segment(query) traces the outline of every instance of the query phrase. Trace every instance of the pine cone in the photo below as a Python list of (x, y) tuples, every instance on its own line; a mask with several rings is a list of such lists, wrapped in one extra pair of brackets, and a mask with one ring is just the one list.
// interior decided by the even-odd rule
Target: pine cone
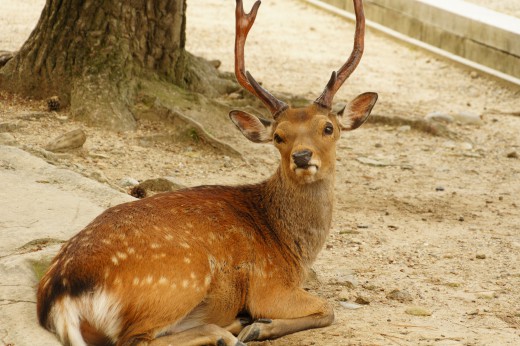
[(48, 110), (51, 111), (59, 111), (61, 106), (60, 101), (58, 96), (53, 96), (47, 100)]

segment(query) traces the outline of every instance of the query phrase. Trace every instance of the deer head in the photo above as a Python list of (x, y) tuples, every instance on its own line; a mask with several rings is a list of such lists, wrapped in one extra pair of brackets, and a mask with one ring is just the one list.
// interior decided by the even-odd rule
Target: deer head
[(292, 108), (272, 95), (260, 85), (245, 68), (244, 57), (244, 48), (247, 35), (253, 24), (261, 2), (257, 0), (249, 14), (244, 12), (242, 0), (237, 0), (236, 14), (235, 61), (235, 74), (239, 84), (260, 100), (272, 114), (273, 119), (264, 119), (239, 110), (232, 110), (229, 115), (232, 121), (249, 140), (259, 143), (273, 142), (281, 155), (281, 170), (286, 177), (298, 183), (311, 183), (332, 176), (335, 165), (335, 144), (340, 137), (340, 132), (354, 130), (365, 122), (377, 100), (377, 94), (370, 92), (359, 95), (337, 114), (332, 112), (332, 101), (335, 94), (358, 65), (363, 52), (365, 24), (361, 0), (355, 0), (356, 25), (354, 45), (351, 55), (338, 72), (334, 71), (322, 94), (309, 106), (302, 108)]

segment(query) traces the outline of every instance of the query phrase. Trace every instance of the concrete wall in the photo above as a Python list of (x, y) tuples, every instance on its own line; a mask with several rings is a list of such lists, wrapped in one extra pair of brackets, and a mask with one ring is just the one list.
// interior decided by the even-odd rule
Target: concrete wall
[[(364, 6), (367, 19), (406, 35), (459, 56), (520, 79), (520, 19), (502, 14), (459, 0), (364, 0)], [(321, 1), (353, 13), (353, 5), (351, 0), (321, 0)]]

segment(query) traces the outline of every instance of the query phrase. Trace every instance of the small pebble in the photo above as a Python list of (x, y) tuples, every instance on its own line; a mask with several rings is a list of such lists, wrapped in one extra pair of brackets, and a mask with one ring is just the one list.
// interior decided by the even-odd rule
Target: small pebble
[(476, 257), (478, 259), (486, 259), (486, 255), (484, 254), (477, 254)]
[(370, 304), (370, 302), (367, 298), (360, 296), (358, 296), (355, 301), (355, 303), (362, 305), (366, 305)]
[(513, 152), (509, 152), (506, 156), (508, 158), (515, 158), (517, 159), (519, 157), (517, 152), (515, 151), (511, 151)]
[(440, 112), (433, 112), (426, 115), (425, 118), (426, 121), (433, 121), (446, 123), (450, 123), (454, 121), (454, 118), (448, 114)]
[(413, 316), (431, 316), (432, 314), (433, 313), (429, 310), (425, 308), (417, 306), (413, 306), (408, 308), (405, 310), (405, 313)]
[(434, 189), (437, 191), (445, 191), (445, 188), (442, 186), (438, 186)]
[(453, 115), (453, 118), (457, 121), (464, 124), (477, 124), (477, 125), (482, 123), (482, 120), (481, 115), (471, 112), (466, 111), (462, 111)]
[(56, 138), (47, 145), (45, 149), (52, 152), (59, 152), (74, 149), (81, 148), (85, 142), (87, 138), (85, 132), (81, 129), (76, 129), (63, 134)]
[(139, 184), (139, 181), (131, 177), (124, 177), (119, 181), (119, 185), (123, 187), (129, 187), (134, 186)]
[(364, 306), (356, 303), (346, 302), (340, 301), (340, 305), (345, 308), (355, 310), (353, 309), (358, 309), (363, 307)]
[(394, 289), (386, 295), (386, 299), (396, 300), (403, 303), (406, 302), (411, 302), (413, 299), (411, 295), (411, 294), (404, 290), (402, 290)]
[(460, 144), (460, 147), (465, 150), (469, 150), (473, 149), (473, 145), (472, 144), (467, 142), (464, 142)]
[(496, 296), (495, 292), (482, 292), (478, 294), (477, 297), (481, 299), (488, 299), (488, 300), (496, 298)]

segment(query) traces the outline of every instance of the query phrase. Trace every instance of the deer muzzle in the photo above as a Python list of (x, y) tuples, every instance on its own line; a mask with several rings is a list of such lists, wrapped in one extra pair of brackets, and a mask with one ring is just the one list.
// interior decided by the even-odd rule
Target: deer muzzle
[(312, 151), (308, 150), (303, 150), (292, 153), (292, 157), (293, 161), (297, 168), (307, 168), (312, 157)]

